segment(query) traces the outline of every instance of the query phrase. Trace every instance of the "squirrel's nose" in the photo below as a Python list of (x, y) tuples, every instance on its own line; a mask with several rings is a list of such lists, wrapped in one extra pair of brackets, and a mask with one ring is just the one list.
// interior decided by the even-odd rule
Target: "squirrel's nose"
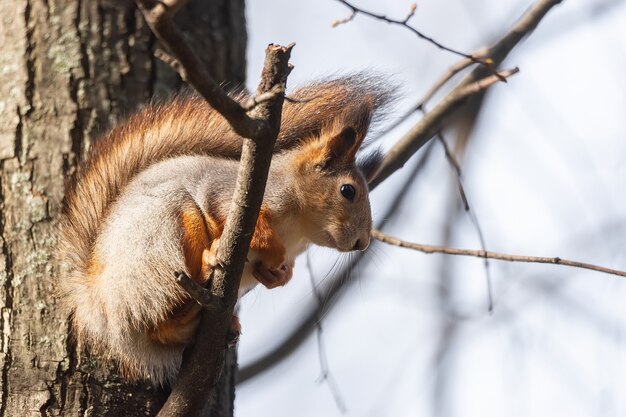
[(370, 243), (370, 239), (369, 234), (367, 234), (357, 239), (353, 248), (353, 250), (356, 250), (363, 251), (367, 249)]

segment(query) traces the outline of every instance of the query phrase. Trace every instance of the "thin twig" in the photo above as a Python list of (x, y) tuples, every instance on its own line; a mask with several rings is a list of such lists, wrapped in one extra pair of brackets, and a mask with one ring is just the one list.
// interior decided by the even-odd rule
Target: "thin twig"
[[(325, 346), (323, 337), (322, 316), (316, 313), (315, 319), (315, 323), (317, 338), (317, 342), (320, 365), (320, 375), (319, 382), (326, 382), (337, 407), (341, 414), (345, 414), (347, 409), (340, 393), (337, 385), (329, 369)], [(313, 294), (316, 299), (318, 306), (316, 312), (321, 310), (323, 303), (323, 298), (316, 284), (312, 266), (312, 262), (310, 258), (310, 251), (306, 251), (306, 262)]]
[[(277, 85), (269, 91), (249, 98), (242, 106), (247, 112), (253, 109), (258, 105), (262, 103), (270, 101), (275, 99), (279, 96), (284, 95), (285, 91), (284, 86), (280, 85)], [(286, 96), (284, 100), (287, 100)]]
[(504, 261), (513, 262), (535, 263), (560, 265), (595, 271), (617, 276), (626, 277), (626, 271), (618, 270), (592, 264), (565, 259), (558, 257), (547, 257), (529, 256), (505, 254), (496, 252), (480, 250), (461, 249), (432, 245), (419, 244), (405, 241), (388, 235), (378, 230), (374, 229), (371, 233), (372, 237), (382, 242), (392, 245), (415, 250), (428, 254), (440, 253), (441, 254), (466, 256)]
[(511, 69), (500, 72), (496, 75), (491, 75), (470, 83), (464, 85), (459, 89), (458, 94), (461, 96), (469, 97), (470, 96), (476, 94), (485, 90), (492, 85), (496, 83), (501, 81), (501, 78), (508, 78), (513, 75), (519, 72), (519, 68), (516, 67)]
[(456, 159), (453, 155), (446, 141), (443, 136), (442, 132), (438, 132), (437, 137), (438, 141), (443, 145), (444, 151), (445, 156), (449, 164), (455, 172), (457, 181), (457, 185), (459, 192), (465, 211), (470, 211), (470, 207), (462, 182), (462, 174), (461, 170), (460, 165)]
[[(465, 211), (469, 217), (477, 233), (482, 250), (487, 252), (487, 247), (483, 232), (476, 215), (474, 211), (471, 207), (463, 184), (462, 173), (460, 165), (452, 153), (441, 131), (440, 131), (437, 136), (440, 143), (443, 145), (446, 158), (456, 174), (457, 186)], [(492, 283), (489, 261), (486, 257), (484, 260), (485, 274), (487, 289), (488, 307), (488, 311), (492, 313), (494, 304), (493, 298)]]
[[(385, 15), (378, 14), (373, 12), (367, 11), (356, 6), (345, 0), (336, 0), (352, 10), (352, 14), (343, 19), (333, 21), (331, 26), (335, 27), (339, 25), (344, 24), (354, 19), (357, 14), (362, 14), (392, 24), (401, 26), (409, 30), (420, 38), (429, 42), (438, 48), (469, 60), (470, 62), (482, 65), (495, 75), (498, 74), (494, 66), (492, 65), (493, 61), (462, 52), (444, 45), (408, 24), (408, 22), (415, 12), (417, 7), (415, 3), (410, 5), (410, 11), (406, 17), (402, 20), (390, 18)], [(500, 81), (506, 81), (503, 77)]]

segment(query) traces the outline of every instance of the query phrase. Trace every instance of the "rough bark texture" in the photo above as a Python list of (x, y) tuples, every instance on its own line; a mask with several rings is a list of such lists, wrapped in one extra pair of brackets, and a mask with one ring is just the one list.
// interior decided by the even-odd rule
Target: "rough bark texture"
[[(128, 384), (121, 381), (114, 368), (103, 368), (97, 359), (79, 355), (70, 334), (67, 318), (56, 306), (53, 284), (57, 268), (53, 259), (56, 239), (55, 226), (61, 207), (65, 181), (96, 135), (155, 94), (164, 95), (179, 84), (177, 76), (166, 66), (153, 58), (154, 39), (133, 2), (85, 0), (3, 0), (0, 4), (0, 144), (0, 245), (0, 328), (2, 332), (0, 355), (1, 372), (0, 416), (58, 415), (125, 416), (154, 415), (163, 402), (165, 394), (145, 384)], [(246, 40), (243, 0), (194, 1), (176, 17), (185, 29), (194, 28), (194, 38), (203, 40), (195, 46), (210, 63), (214, 78), (237, 85), (244, 81)]]

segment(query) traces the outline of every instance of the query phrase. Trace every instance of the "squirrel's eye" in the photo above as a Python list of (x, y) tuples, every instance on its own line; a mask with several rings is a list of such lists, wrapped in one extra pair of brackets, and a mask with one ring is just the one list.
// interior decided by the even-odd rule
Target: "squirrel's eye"
[(353, 201), (356, 194), (356, 190), (355, 190), (354, 186), (353, 186), (349, 184), (345, 184), (341, 186), (340, 191), (343, 197), (350, 201)]

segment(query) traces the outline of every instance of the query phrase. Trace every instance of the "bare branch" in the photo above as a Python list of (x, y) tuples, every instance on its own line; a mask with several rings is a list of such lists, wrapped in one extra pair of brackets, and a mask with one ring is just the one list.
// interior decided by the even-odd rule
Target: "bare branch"
[[(449, 147), (441, 131), (437, 135), (438, 139), (443, 146), (446, 158), (448, 162), (455, 171), (458, 191), (464, 207), (464, 210), (469, 217), (477, 233), (482, 251), (487, 251), (486, 243), (483, 232), (477, 217), (474, 211), (471, 207), (463, 183), (461, 167)], [(493, 299), (492, 284), (489, 261), (485, 257), (484, 261), (485, 273), (487, 287), (488, 311), (492, 313), (494, 304)], [(467, 141), (462, 142), (466, 145)]]
[(172, 63), (179, 63), (172, 66), (183, 79), (196, 89), (210, 105), (226, 118), (236, 133), (244, 137), (250, 138), (258, 136), (258, 131), (266, 128), (264, 121), (256, 119), (247, 114), (245, 108), (232, 98), (213, 80), (195, 52), (186, 41), (184, 35), (172, 20), (174, 13), (185, 4), (187, 0), (158, 0), (135, 0), (150, 28), (171, 56), (165, 59)]
[(349, 22), (355, 18), (357, 14), (356, 10), (355, 12), (354, 10), (350, 15), (342, 19), (333, 20), (330, 25), (334, 28), (342, 24), (345, 24)]
[(545, 257), (514, 255), (481, 250), (458, 249), (440, 246), (420, 244), (405, 241), (388, 235), (378, 230), (374, 229), (371, 233), (372, 237), (382, 242), (392, 245), (415, 250), (429, 254), (438, 253), (450, 255), (455, 255), (475, 257), (487, 259), (492, 259), (511, 262), (535, 263), (560, 265), (595, 271), (618, 276), (626, 277), (626, 271), (617, 270), (587, 263), (569, 260), (558, 257)]
[[(318, 381), (321, 383), (326, 382), (327, 385), (332, 395), (336, 405), (341, 414), (345, 414), (347, 409), (340, 393), (337, 385), (330, 371), (327, 358), (323, 335), (323, 331), (322, 322), (323, 316), (317, 314), (315, 318), (315, 323), (317, 338), (317, 343), (320, 366), (320, 376)], [(316, 312), (320, 311), (324, 302), (321, 293), (316, 284), (312, 266), (312, 262), (310, 256), (310, 251), (306, 251), (306, 263), (312, 289), (312, 291), (317, 301), (317, 307)]]
[(168, 65), (177, 72), (180, 76), (182, 80), (187, 81), (187, 75), (185, 69), (176, 58), (171, 55), (161, 48), (157, 47), (154, 52), (154, 56), (159, 59), (163, 62)]
[(415, 3), (411, 3), (409, 7), (409, 12), (405, 19), (403, 21), (405, 24), (413, 17), (417, 9), (417, 4)]

